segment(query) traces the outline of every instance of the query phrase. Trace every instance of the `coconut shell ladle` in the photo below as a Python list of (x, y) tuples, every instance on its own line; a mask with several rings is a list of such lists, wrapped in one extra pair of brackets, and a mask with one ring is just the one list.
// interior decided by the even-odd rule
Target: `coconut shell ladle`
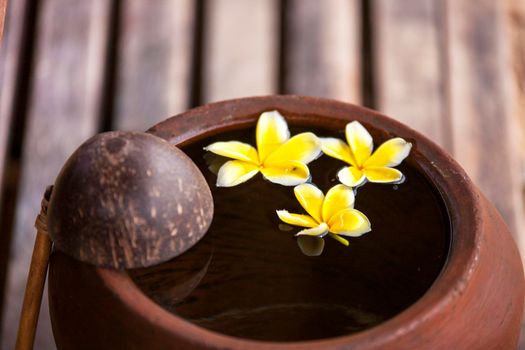
[(16, 350), (32, 349), (46, 274), (51, 245), (78, 260), (101, 267), (121, 269), (151, 266), (178, 256), (196, 243), (206, 233), (213, 216), (213, 201), (209, 187), (196, 165), (181, 151), (164, 140), (150, 134), (130, 132), (109, 132), (96, 135), (80, 146), (67, 161), (58, 176), (52, 189), (48, 188), (42, 202), (42, 210), (36, 221), (37, 234), (21, 314)]

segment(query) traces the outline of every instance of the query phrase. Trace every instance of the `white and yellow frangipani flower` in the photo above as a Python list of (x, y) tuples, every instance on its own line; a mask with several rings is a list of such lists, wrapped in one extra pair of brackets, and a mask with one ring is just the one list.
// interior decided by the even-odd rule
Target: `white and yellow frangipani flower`
[(321, 190), (314, 185), (306, 183), (299, 185), (294, 188), (294, 192), (298, 201), (308, 214), (300, 214), (290, 213), (286, 210), (277, 210), (276, 212), (279, 218), (284, 222), (288, 224), (305, 228), (297, 233), (296, 236), (307, 235), (311, 236), (322, 237), (327, 234), (347, 246), (349, 241), (339, 236), (345, 236), (358, 237), (371, 230), (371, 224), (367, 217), (361, 212), (354, 208), (355, 197), (352, 189), (344, 185), (339, 184), (331, 188), (325, 196)]
[(306, 132), (290, 137), (288, 126), (283, 116), (277, 111), (263, 112), (257, 121), (256, 132), (256, 139), (257, 149), (250, 145), (239, 141), (215, 142), (204, 149), (221, 156), (234, 159), (223, 164), (219, 170), (216, 185), (220, 187), (228, 187), (235, 186), (244, 182), (261, 172), (265, 178), (271, 182), (287, 186), (294, 186), (305, 182), (311, 177), (307, 164), (321, 155), (320, 141), (312, 132)]
[(343, 161), (350, 165), (340, 170), (337, 175), (340, 182), (348, 186), (353, 187), (363, 184), (366, 180), (376, 183), (395, 183), (403, 181), (403, 175), (399, 170), (391, 168), (398, 165), (407, 157), (411, 150), (412, 144), (399, 137), (391, 139), (381, 144), (374, 153), (372, 136), (357, 120), (347, 124), (345, 130), (347, 143), (337, 138), (321, 138), (321, 147), (323, 152), (329, 156)]

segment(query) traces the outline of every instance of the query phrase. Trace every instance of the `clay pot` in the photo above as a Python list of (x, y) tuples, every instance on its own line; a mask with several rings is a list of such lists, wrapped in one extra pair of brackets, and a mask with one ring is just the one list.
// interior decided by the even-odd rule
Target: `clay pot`
[(254, 125), (261, 112), (278, 108), (290, 124), (342, 129), (349, 120), (358, 120), (375, 128), (375, 133), (400, 136), (415, 141), (417, 147), (411, 156), (442, 196), (448, 210), (452, 227), (452, 238), (448, 258), (441, 274), (423, 297), (403, 312), (376, 327), (356, 334), (323, 340), (288, 343), (260, 342), (235, 338), (215, 333), (192, 324), (166, 311), (145, 296), (124, 272), (96, 268), (76, 261), (59, 252), (54, 252), (51, 260), (49, 282), (49, 300), (54, 334), (58, 347), (64, 349), (269, 349), (511, 349), (516, 347), (521, 323), (525, 288), (522, 266), (518, 252), (506, 226), (495, 209), (476, 188), (458, 164), (434, 143), (415, 131), (379, 113), (353, 105), (323, 99), (289, 96), (274, 96), (240, 99), (212, 104), (194, 109), (169, 119), (151, 128), (149, 132), (180, 146), (223, 131)]

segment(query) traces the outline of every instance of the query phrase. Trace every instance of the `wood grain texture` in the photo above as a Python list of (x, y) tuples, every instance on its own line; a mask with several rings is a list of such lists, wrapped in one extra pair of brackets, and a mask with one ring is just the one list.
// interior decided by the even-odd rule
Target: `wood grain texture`
[(194, 27), (195, 1), (189, 0), (175, 1), (167, 0), (155, 1), (154, 4), (140, 0), (130, 0), (122, 3), (122, 9), (119, 41), (118, 64), (114, 120), (114, 129), (140, 131), (166, 118), (188, 108), (190, 89), (193, 31)]
[(377, 109), (397, 119), (421, 132), (442, 146), (450, 150), (449, 125), (446, 115), (447, 109), (446, 97), (443, 93), (444, 83), (443, 79), (444, 73), (441, 66), (440, 29), (438, 20), (440, 0), (411, 0), (400, 2), (393, 0), (379, 0), (374, 2), (372, 22), (374, 26), (374, 60)]
[(278, 12), (277, 0), (215, 0), (206, 2), (205, 15), (206, 20), (204, 38), (204, 85), (203, 97), (206, 102), (251, 95), (271, 94), (276, 92), (278, 83), (278, 37), (279, 33)]
[[(107, 33), (108, 8), (109, 2), (103, 0), (75, 3), (65, 0), (50, 0), (41, 4), (38, 25), (39, 39), (36, 55), (36, 62), (23, 155), (23, 168), (19, 198), (15, 222), (15, 229), (11, 250), (5, 301), (2, 348), (13, 349), (21, 304), (35, 233), (33, 225), (45, 187), (53, 182), (66, 157), (86, 138), (96, 132), (99, 95), (102, 80), (101, 76)], [(36, 349), (51, 349), (55, 347), (51, 332), (46, 299), (45, 295), (35, 345)]]
[(359, 1), (333, 0), (324, 1), (310, 0), (289, 0), (286, 10), (284, 66), (284, 92), (302, 95), (309, 95), (332, 98), (355, 103), (360, 103), (361, 99), (360, 48), (361, 22), (360, 5)]
[(450, 106), (453, 134), (454, 155), (474, 181), (500, 211), (519, 245), (523, 248), (523, 241), (518, 233), (523, 221), (523, 207), (519, 174), (519, 153), (513, 138), (515, 126), (506, 97), (508, 91), (505, 84), (505, 72), (503, 18), (503, 3), (486, 0), (475, 2), (462, 0), (447, 2), (448, 51)]

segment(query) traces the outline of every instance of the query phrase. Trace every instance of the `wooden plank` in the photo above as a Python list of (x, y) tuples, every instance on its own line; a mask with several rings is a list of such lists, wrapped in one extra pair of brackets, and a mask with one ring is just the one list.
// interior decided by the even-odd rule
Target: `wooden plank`
[(285, 80), (283, 85), (285, 93), (326, 97), (357, 103), (361, 101), (360, 53), (361, 49), (361, 23), (360, 2), (356, 0), (329, 0), (325, 1), (309, 0), (290, 0), (286, 9), (284, 66)]
[[(517, 126), (518, 136), (517, 149), (521, 150), (520, 159), (520, 181), (522, 192), (522, 200), (525, 200), (525, 2), (521, 0), (505, 0), (505, 16), (506, 32), (505, 37), (508, 44), (506, 67), (508, 68), (508, 79), (505, 79), (509, 86), (508, 100), (510, 112)], [(521, 257), (525, 259), (525, 225), (521, 223), (522, 226), (518, 229)], [(522, 324), (521, 333), (518, 348), (521, 350), (525, 350), (525, 320)]]
[(3, 34), (5, 19), (7, 8), (7, 0), (0, 0), (0, 43), (2, 42)]
[(122, 17), (119, 42), (116, 108), (114, 116), (114, 128), (122, 130), (144, 130), (162, 120), (185, 110), (189, 107), (191, 79), (192, 42), (194, 27), (195, 1), (189, 0), (174, 1), (168, 0), (155, 1), (155, 5), (139, 0), (131, 0), (122, 3)]
[[(510, 115), (516, 120), (519, 131), (519, 142), (518, 146), (521, 151), (521, 182), (525, 189), (525, 2), (520, 0), (505, 0), (506, 35), (508, 46), (506, 67), (507, 65), (509, 79), (507, 80), (509, 87), (508, 101), (510, 110)], [(524, 249), (521, 254), (525, 254)], [(525, 235), (525, 230), (522, 234)]]
[(440, 13), (438, 0), (407, 0), (400, 2), (389, 0), (379, 0), (374, 2), (372, 22), (374, 26), (374, 53), (375, 81), (377, 109), (395, 118), (421, 132), (437, 143), (446, 148), (450, 149), (450, 128), (446, 114), (446, 97), (443, 93), (444, 87), (443, 74), (441, 65), (440, 30), (438, 18)]
[(278, 40), (279, 34), (278, 11), (277, 0), (215, 0), (206, 2), (205, 15), (206, 21), (204, 37), (204, 68), (203, 99), (207, 102), (237, 97), (276, 93), (278, 83)]
[(483, 0), (474, 2), (466, 0), (448, 0), (446, 8), (449, 55), (448, 59), (449, 67), (450, 109), (452, 120), (454, 155), (467, 171), (473, 180), (496, 206), (503, 216), (516, 240), (523, 250), (524, 244), (518, 233), (523, 226), (523, 207), (519, 174), (519, 154), (515, 137), (515, 122), (510, 115), (511, 111), (506, 99), (507, 88), (506, 83), (505, 37), (503, 27), (504, 14), (502, 1)]
[[(68, 156), (83, 141), (97, 131), (100, 92), (101, 90), (104, 53), (106, 46), (108, 15), (110, 2), (103, 0), (96, 0), (87, 2), (73, 2), (66, 0), (49, 0), (42, 3), (38, 27), (39, 39), (36, 55), (34, 82), (30, 103), (24, 148), (22, 174), (10, 260), (5, 302), (2, 348), (13, 350), (21, 303), (35, 234), (33, 225), (39, 209), (39, 203), (46, 185), (51, 184)], [(46, 297), (43, 303), (35, 345), (35, 349), (54, 349)]]
[(522, 181), (525, 185), (525, 2), (521, 0), (505, 0), (506, 36), (508, 45), (507, 60), (506, 64), (509, 70), (509, 76), (510, 94), (508, 94), (511, 111), (511, 115), (517, 120), (521, 134), (519, 146), (521, 150), (522, 168), (521, 166)]

